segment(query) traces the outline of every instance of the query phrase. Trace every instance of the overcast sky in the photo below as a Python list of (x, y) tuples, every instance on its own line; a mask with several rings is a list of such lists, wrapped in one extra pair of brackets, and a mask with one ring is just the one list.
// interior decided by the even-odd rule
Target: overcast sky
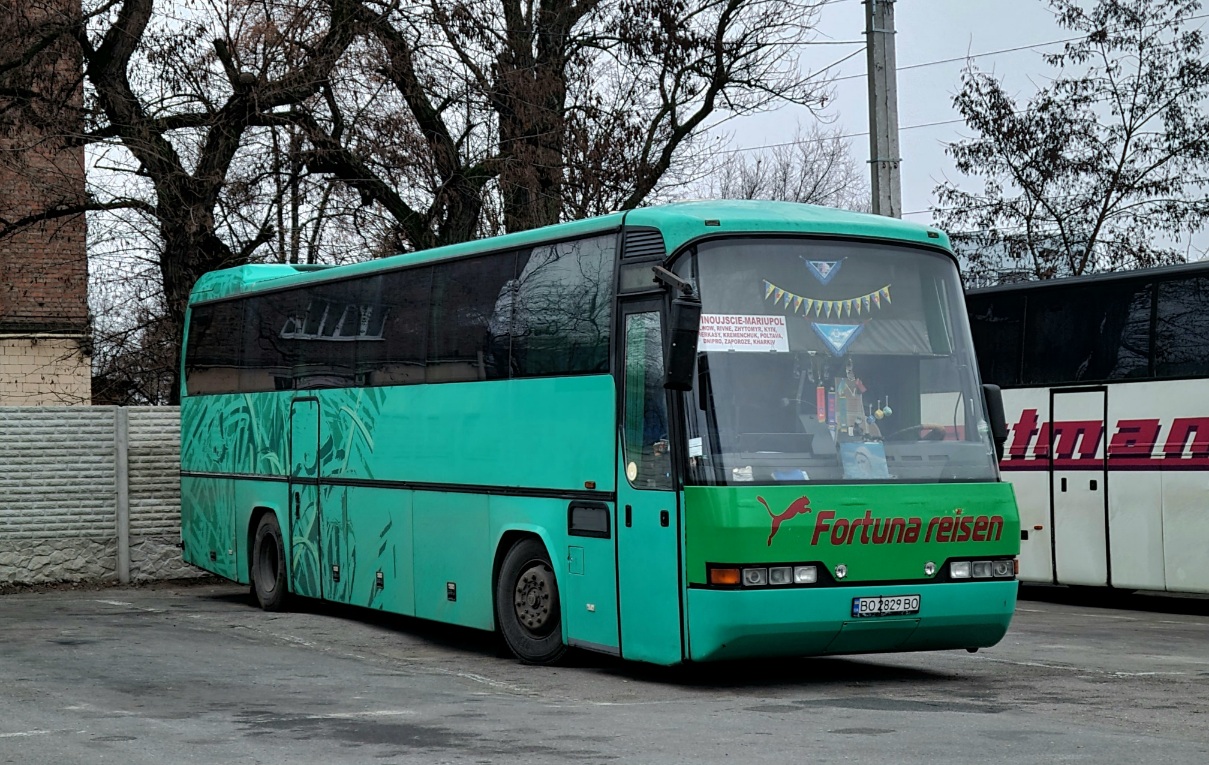
[[(1025, 101), (1055, 72), (1043, 62), (1041, 54), (1059, 52), (1061, 45), (1043, 45), (1075, 36), (1070, 30), (1058, 27), (1048, 4), (1041, 0), (896, 0), (895, 9), (898, 103), (904, 219), (929, 223), (934, 187), (947, 178), (972, 191), (980, 186), (958, 175), (944, 149), (946, 144), (971, 135), (952, 107), (952, 98), (959, 87), (966, 56), (973, 56), (978, 69), (996, 74), (1020, 101)], [(836, 83), (836, 102), (828, 111), (844, 134), (851, 135), (854, 156), (868, 160), (868, 96), (864, 47), (864, 6), (861, 0), (834, 0), (822, 9), (819, 26), (820, 40), (855, 41), (852, 45), (810, 45), (802, 55), (803, 66), (816, 71), (856, 52), (833, 69), (841, 79)], [(758, 146), (791, 139), (798, 120), (805, 126), (814, 119), (802, 108), (785, 108), (772, 115), (762, 115), (728, 125), (734, 147)], [(1209, 246), (1209, 232), (1202, 231), (1194, 240), (1190, 259), (1204, 257)], [(981, 54), (1026, 46), (1036, 47), (990, 55)], [(960, 59), (946, 63), (931, 63), (950, 59)]]

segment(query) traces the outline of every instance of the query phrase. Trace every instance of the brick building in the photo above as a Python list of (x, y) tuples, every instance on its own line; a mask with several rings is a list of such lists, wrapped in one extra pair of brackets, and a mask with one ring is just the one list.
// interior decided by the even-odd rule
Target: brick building
[[(77, 207), (86, 198), (83, 147), (70, 139), (80, 124), (80, 62), (67, 42), (47, 48), (27, 65), (0, 71), (0, 233), (0, 280), (0, 405), (53, 405), (89, 403), (91, 386), (85, 218), (82, 213), (27, 225), (16, 225), (47, 210)], [(15, 60), (53, 25), (60, 25), (79, 13), (79, 0), (0, 0), (0, 63)]]

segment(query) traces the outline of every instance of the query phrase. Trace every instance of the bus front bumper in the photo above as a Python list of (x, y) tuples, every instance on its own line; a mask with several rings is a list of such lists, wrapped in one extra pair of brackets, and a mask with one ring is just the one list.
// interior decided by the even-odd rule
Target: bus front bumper
[[(1016, 605), (1018, 583), (1014, 580), (890, 586), (857, 586), (760, 590), (728, 590), (692, 589), (688, 590), (689, 657), (693, 662), (777, 655), (796, 656), (991, 647), (1005, 635)], [(857, 597), (920, 595), (920, 613), (905, 616), (851, 617), (853, 601)]]

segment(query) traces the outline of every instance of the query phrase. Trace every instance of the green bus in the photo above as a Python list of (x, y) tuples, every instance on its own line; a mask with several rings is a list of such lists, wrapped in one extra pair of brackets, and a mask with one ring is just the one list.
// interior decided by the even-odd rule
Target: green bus
[(999, 479), (997, 453), (1006, 434), (998, 388), (980, 385), (956, 263), (943, 232), (902, 221), (799, 204), (725, 201), (653, 207), (346, 266), (250, 265), (204, 275), (191, 295), (182, 365), (182, 544), (185, 561), (252, 588), (263, 609), (282, 609), (291, 597), (317, 598), (501, 633), (508, 646), (524, 663), (552, 663), (571, 646), (662, 665), (733, 658), (991, 647), (1004, 636), (1015, 608), (1019, 521), (1011, 486)]

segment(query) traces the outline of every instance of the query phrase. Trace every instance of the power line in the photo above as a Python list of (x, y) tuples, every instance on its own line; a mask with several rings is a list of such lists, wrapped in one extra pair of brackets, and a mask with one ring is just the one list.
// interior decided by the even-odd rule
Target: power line
[[(783, 142), (756, 146), (723, 149), (717, 150), (714, 154), (725, 154), (742, 153), (789, 146), (805, 143), (822, 143), (827, 141), (866, 136), (870, 135), (868, 130), (860, 132)], [(903, 131), (959, 123), (963, 123), (964, 119), (951, 119), (900, 127), (899, 131)]]
[[(974, 54), (925, 62), (897, 67), (895, 72), (899, 72), (961, 61), (966, 61), (989, 56), (1034, 49), (1081, 40), (1089, 39), (1090, 35), (1081, 35), (1074, 37), (1034, 44), (1018, 46)], [(833, 79), (834, 82), (867, 77), (865, 73), (851, 75), (847, 75)], [(1183, 19), (1182, 21), (1190, 21), (1209, 18), (1209, 14), (1201, 14)]]

